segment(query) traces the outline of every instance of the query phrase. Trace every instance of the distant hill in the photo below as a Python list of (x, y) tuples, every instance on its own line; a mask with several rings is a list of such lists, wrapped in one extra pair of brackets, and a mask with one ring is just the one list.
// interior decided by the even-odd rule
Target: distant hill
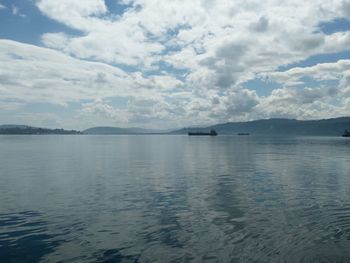
[(84, 130), (84, 134), (97, 135), (119, 135), (138, 134), (157, 134), (164, 133), (164, 131), (158, 130), (147, 129), (139, 128), (128, 128), (110, 127), (95, 127)]
[(248, 133), (252, 135), (263, 135), (284, 136), (288, 135), (303, 136), (340, 136), (344, 131), (346, 129), (350, 130), (350, 117), (343, 117), (339, 118), (316, 120), (307, 120), (307, 121), (291, 119), (267, 119), (244, 122), (231, 122), (204, 127), (198, 127), (184, 128), (172, 131), (166, 130), (161, 130), (137, 128), (100, 127), (89, 128), (82, 132), (74, 130), (54, 129), (41, 128), (23, 125), (0, 125), (0, 134), (77, 134), (100, 135), (126, 135), (149, 134), (186, 134), (189, 132), (207, 132), (213, 129), (217, 131), (219, 135), (226, 134), (234, 135), (238, 133)]
[(0, 125), (0, 134), (5, 134), (9, 135), (13, 134), (14, 135), (31, 135), (38, 134), (36, 135), (55, 134), (83, 134), (79, 131), (72, 130), (56, 129), (41, 128), (22, 125)]
[(171, 134), (187, 134), (188, 132), (201, 131), (208, 131), (214, 128), (219, 134), (226, 134), (249, 133), (252, 135), (278, 135), (282, 136), (287, 135), (294, 135), (305, 136), (309, 135), (318, 136), (340, 136), (344, 131), (346, 129), (350, 130), (350, 117), (342, 117), (340, 118), (318, 120), (309, 120), (305, 121), (292, 119), (268, 119), (245, 122), (231, 122), (200, 128), (185, 128), (177, 130), (171, 132)]

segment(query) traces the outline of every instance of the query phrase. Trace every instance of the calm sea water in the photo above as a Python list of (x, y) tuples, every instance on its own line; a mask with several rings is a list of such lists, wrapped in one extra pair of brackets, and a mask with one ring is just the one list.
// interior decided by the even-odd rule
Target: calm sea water
[(220, 262), (350, 262), (350, 140), (345, 138), (305, 137), (286, 137), (277, 138), (245, 136), (192, 137), (183, 136), (0, 136), (0, 262)]

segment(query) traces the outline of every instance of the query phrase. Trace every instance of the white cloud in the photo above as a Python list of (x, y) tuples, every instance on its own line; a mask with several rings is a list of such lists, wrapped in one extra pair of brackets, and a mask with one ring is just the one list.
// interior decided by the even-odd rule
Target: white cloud
[[(130, 86), (131, 80), (125, 73), (118, 69), (103, 64), (80, 61), (55, 51), (34, 46), (6, 40), (0, 40), (0, 57), (2, 62), (0, 68), (0, 72), (2, 99), (20, 99), (24, 101), (42, 101), (64, 105), (66, 102), (92, 98), (113, 94)], [(102, 85), (97, 81), (100, 71), (109, 79), (109, 83)], [(113, 90), (109, 84), (114, 83)]]
[(141, 63), (145, 66), (151, 66), (155, 59), (151, 55), (161, 52), (164, 48), (162, 44), (158, 43), (154, 43), (148, 40), (145, 32), (138, 23), (131, 18), (123, 18), (124, 22), (117, 22), (120, 20), (112, 17), (110, 18), (99, 17), (107, 13), (107, 8), (102, 0), (89, 1), (88, 4), (78, 1), (53, 1), (42, 0), (38, 2), (39, 9), (46, 15), (75, 29), (81, 30), (85, 34), (82, 36), (68, 36), (61, 33), (47, 33), (42, 36), (42, 41), (46, 46), (59, 49), (71, 55), (81, 58), (85, 58), (104, 61), (110, 63), (114, 63), (132, 65), (136, 65)]
[[(106, 119), (117, 121), (124, 124), (142, 122), (141, 119), (149, 115), (148, 119), (159, 119), (159, 123), (170, 113), (175, 116), (170, 106), (164, 101), (169, 94), (177, 94), (177, 90), (181, 90), (182, 82), (171, 76), (155, 75), (148, 79), (139, 73), (127, 73), (117, 68), (102, 63), (82, 61), (53, 50), (7, 40), (0, 40), (0, 58), (3, 63), (0, 64), (0, 91), (2, 100), (14, 101), (19, 104), (32, 103), (48, 103), (65, 106), (70, 102), (78, 102), (89, 100), (95, 101), (91, 103), (83, 103), (81, 114), (85, 115), (89, 114), (98, 117), (105, 116)], [(127, 109), (121, 109), (108, 105), (105, 98), (125, 96), (130, 100)], [(13, 109), (8, 103), (0, 109), (7, 110)], [(169, 123), (173, 120), (169, 117)], [(152, 102), (148, 105), (147, 101)]]
[[(79, 113), (80, 117), (85, 119), (98, 118), (101, 125), (106, 125), (106, 123), (116, 124), (119, 126), (121, 125), (126, 127), (129, 122), (130, 114), (127, 110), (123, 109), (117, 109), (111, 106), (107, 103), (100, 99), (93, 102), (87, 103), (82, 104), (82, 108)], [(96, 125), (96, 122), (95, 124), (92, 125)]]
[(6, 9), (6, 5), (5, 7), (4, 5), (0, 3), (0, 10), (5, 9)]
[(27, 102), (38, 101), (36, 102), (44, 101), (62, 105), (68, 102), (86, 99), (93, 99), (117, 96), (121, 94), (126, 95), (131, 95), (135, 94), (153, 96), (157, 92), (162, 92), (171, 88), (176, 88), (183, 83), (172, 76), (154, 75), (148, 79), (139, 73), (127, 73), (120, 69), (109, 65), (97, 62), (91, 62), (79, 60), (53, 50), (20, 43), (8, 40), (0, 40), (0, 58), (2, 62), (0, 66), (0, 72), (2, 99), (20, 99)]
[(268, 97), (260, 98), (260, 103), (256, 106), (256, 111), (260, 112), (260, 116), (267, 117), (271, 116), (278, 117), (305, 119), (314, 119), (344, 116), (348, 114), (348, 108), (344, 106), (346, 102), (339, 90), (331, 88), (305, 88), (301, 89), (293, 88), (281, 88), (273, 91)]
[(350, 60), (340, 60), (333, 63), (321, 63), (314, 66), (308, 67), (296, 67), (286, 71), (280, 72), (276, 72), (262, 73), (261, 76), (270, 80), (275, 81), (288, 86), (292, 86), (296, 84), (303, 84), (302, 77), (309, 77), (314, 79), (318, 81), (327, 80), (338, 80), (342, 79), (344, 75), (350, 70)]
[(14, 5), (12, 5), (12, 14), (16, 16), (18, 16), (24, 18), (26, 17), (26, 15), (22, 13), (18, 7)]
[[(203, 59), (210, 60), (218, 66), (216, 71), (225, 72), (225, 76), (216, 76), (218, 85), (234, 84), (240, 81), (237, 77), (243, 80), (247, 77), (246, 73), (259, 71), (262, 67), (273, 69), (282, 64), (288, 64), (304, 59), (310, 55), (327, 52), (336, 52), (348, 47), (349, 41), (349, 33), (340, 33), (328, 36), (316, 32), (319, 23), (342, 15), (344, 2), (337, 0), (327, 3), (321, 1), (299, 4), (295, 1), (268, 1), (262, 2), (248, 1), (173, 1), (169, 2), (136, 0), (127, 2), (133, 4), (133, 8), (129, 8), (123, 15), (117, 17), (109, 13), (103, 1), (90, 1), (88, 5), (75, 1), (59, 1), (41, 0), (37, 3), (41, 11), (48, 16), (76, 29), (84, 31), (84, 36), (69, 36), (62, 38), (53, 34), (43, 35), (43, 43), (51, 47), (55, 47), (75, 56), (83, 58), (91, 58), (108, 62), (142, 66), (147, 68), (161, 61), (166, 61), (176, 67), (186, 67), (193, 73), (201, 70), (199, 65), (208, 66), (201, 64)], [(171, 52), (165, 51), (169, 47), (174, 47), (179, 51)], [(228, 55), (227, 60), (223, 59), (223, 55)]]
[(97, 17), (104, 14), (108, 11), (103, 0), (91, 0), (82, 2), (78, 1), (62, 0), (58, 1), (38, 0), (37, 3), (38, 8), (45, 14), (51, 18), (58, 21), (63, 23), (70, 27), (81, 30), (88, 31), (86, 32), (93, 30), (95, 24), (102, 24)]
[[(346, 113), (349, 105), (350, 85), (350, 64), (348, 60), (341, 60), (335, 63), (323, 63), (310, 67), (298, 67), (282, 72), (276, 71), (280, 67), (302, 61), (311, 56), (348, 50), (350, 45), (350, 31), (325, 34), (318, 28), (320, 23), (348, 16), (349, 2), (342, 0), (302, 2), (294, 0), (245, 1), (185, 0), (164, 1), (154, 0), (126, 0), (120, 2), (130, 5), (122, 15), (114, 15), (103, 0), (80, 1), (65, 0), (59, 1), (37, 0), (37, 7), (45, 15), (82, 33), (71, 35), (64, 32), (47, 32), (40, 37), (46, 49), (4, 40), (0, 40), (0, 83), (1, 100), (17, 100), (22, 103), (43, 101), (66, 106), (71, 101), (83, 103), (79, 112), (90, 124), (94, 120), (112, 121), (124, 125), (150, 125), (167, 127), (215, 123), (221, 121), (247, 120), (264, 117), (285, 116), (303, 118), (312, 118)], [(258, 95), (256, 91), (243, 88), (246, 81), (256, 78), (281, 83), (282, 88), (276, 89), (266, 96)], [(128, 98), (127, 106), (121, 108), (107, 99), (120, 96)], [(303, 77), (311, 78), (321, 84), (315, 88), (309, 87)], [(329, 86), (320, 82), (332, 80), (340, 84)]]

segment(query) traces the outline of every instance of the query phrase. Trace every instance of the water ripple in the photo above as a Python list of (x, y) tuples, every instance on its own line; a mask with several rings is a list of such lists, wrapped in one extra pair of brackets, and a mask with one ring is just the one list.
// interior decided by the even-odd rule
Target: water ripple
[(334, 138), (283, 138), (220, 136), (216, 138), (190, 138), (186, 136), (74, 136), (61, 137), (49, 136), (12, 138), (6, 141), (6, 136), (0, 138), (0, 200), (4, 200), (0, 207), (0, 263), (15, 262), (167, 262), (350, 262), (350, 176), (349, 141)]
[(48, 224), (42, 217), (41, 213), (34, 211), (25, 211), (20, 213), (0, 214), (0, 262), (37, 262), (49, 253), (53, 252), (56, 246), (60, 244), (59, 240), (55, 239), (55, 236), (48, 231)]

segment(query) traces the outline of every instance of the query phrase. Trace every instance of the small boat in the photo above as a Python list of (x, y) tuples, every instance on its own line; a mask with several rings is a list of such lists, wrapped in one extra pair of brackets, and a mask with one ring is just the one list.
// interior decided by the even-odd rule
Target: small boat
[(216, 131), (214, 130), (209, 131), (211, 132), (199, 132), (201, 131), (195, 132), (188, 132), (188, 135), (191, 136), (216, 136), (218, 135)]
[(350, 137), (350, 132), (346, 129), (342, 135), (342, 137)]
[(251, 135), (248, 133), (240, 133), (236, 134), (241, 136), (242, 135)]

